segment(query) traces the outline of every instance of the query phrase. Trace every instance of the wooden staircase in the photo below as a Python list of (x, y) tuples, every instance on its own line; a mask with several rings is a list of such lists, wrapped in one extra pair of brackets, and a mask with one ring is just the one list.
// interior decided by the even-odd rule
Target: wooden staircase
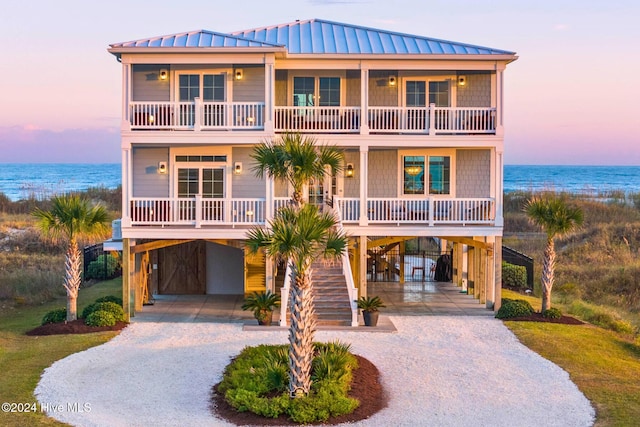
[(314, 303), (317, 316), (317, 326), (351, 326), (352, 314), (350, 300), (341, 260), (337, 260), (332, 262), (317, 261), (312, 264), (312, 277), (315, 296)]
[[(342, 267), (342, 262), (338, 260), (328, 263), (321, 261), (317, 261), (312, 264), (312, 278), (315, 295), (314, 300), (315, 309), (317, 317), (317, 326), (351, 326), (352, 315), (348, 289)], [(286, 273), (284, 268), (279, 268), (275, 280), (277, 292), (280, 293)]]

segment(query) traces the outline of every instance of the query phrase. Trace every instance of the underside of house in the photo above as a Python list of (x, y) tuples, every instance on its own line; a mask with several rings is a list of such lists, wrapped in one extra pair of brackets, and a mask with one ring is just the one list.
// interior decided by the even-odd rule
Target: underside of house
[(122, 171), (123, 199), (122, 219), (114, 226), (114, 240), (122, 243), (125, 310), (132, 316), (157, 294), (241, 294), (269, 290), (282, 293), (285, 308), (288, 282), (285, 263), (248, 252), (244, 245), (249, 229), (266, 226), (275, 213), (289, 202), (293, 190), (286, 183), (257, 176), (252, 155), (255, 144), (290, 134), (300, 134), (344, 151), (344, 170), (307, 183), (305, 198), (325, 212), (332, 212), (349, 238), (349, 250), (338, 260), (313, 264), (318, 318), (357, 326), (354, 300), (367, 294), (367, 284), (372, 281), (404, 282), (418, 280), (452, 281), (492, 310), (499, 307), (501, 280), (503, 134), (503, 73), (508, 63), (518, 58), (512, 52), (320, 20), (311, 20), (229, 33), (197, 31), (114, 44), (108, 49), (123, 65)]

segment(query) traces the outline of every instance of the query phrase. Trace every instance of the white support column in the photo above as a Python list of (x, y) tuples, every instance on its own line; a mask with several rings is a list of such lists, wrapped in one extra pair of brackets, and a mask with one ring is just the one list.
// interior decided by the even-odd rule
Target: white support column
[(503, 67), (496, 70), (496, 136), (504, 136), (504, 98), (503, 94), (504, 82), (503, 74), (504, 70), (504, 65), (501, 66)]
[(132, 79), (132, 67), (130, 63), (122, 62), (122, 105), (121, 128), (122, 131), (127, 131), (131, 130), (130, 119), (129, 103), (132, 98), (132, 87), (131, 83)]
[[(495, 198), (495, 227), (503, 227), (504, 225), (503, 209), (504, 199), (503, 189), (504, 183), (504, 159), (502, 151), (495, 151), (495, 165), (492, 165), (492, 170), (495, 170), (495, 177), (493, 182), (495, 182), (495, 193), (490, 196)], [(492, 157), (492, 164), (494, 161)]]
[(493, 307), (494, 311), (499, 310), (501, 306), (502, 292), (501, 293), (502, 287), (502, 237), (495, 236), (494, 251), (493, 259), (494, 263), (495, 291), (495, 295), (494, 300), (495, 302)]
[(273, 113), (275, 102), (275, 58), (271, 55), (266, 58), (265, 67), (265, 95), (264, 128), (265, 132), (272, 133), (274, 132), (274, 122)]
[(360, 128), (360, 133), (363, 135), (369, 135), (369, 124), (368, 116), (369, 118), (368, 108), (369, 100), (368, 102), (369, 86), (369, 70), (366, 66), (362, 66), (361, 71), (361, 98), (360, 103), (361, 107)]
[(274, 179), (267, 177), (265, 181), (265, 224), (272, 219), (274, 215)]
[(360, 171), (359, 175), (360, 181), (360, 186), (359, 190), (360, 192), (359, 209), (360, 211), (359, 226), (368, 226), (368, 204), (367, 200), (368, 196), (368, 146), (360, 146), (360, 158), (359, 167)]
[(131, 227), (131, 219), (130, 214), (131, 210), (130, 203), (130, 198), (133, 196), (132, 191), (132, 181), (131, 177), (132, 171), (132, 149), (130, 145), (122, 143), (122, 169), (121, 173), (122, 187), (122, 218), (121, 227)]
[(487, 259), (486, 276), (486, 300), (485, 307), (493, 310), (496, 302), (496, 269), (495, 260), (497, 251), (502, 249), (498, 248), (495, 244), (496, 240), (494, 236), (488, 236), (484, 239), (486, 243), (493, 243), (493, 250), (487, 251), (488, 261)]

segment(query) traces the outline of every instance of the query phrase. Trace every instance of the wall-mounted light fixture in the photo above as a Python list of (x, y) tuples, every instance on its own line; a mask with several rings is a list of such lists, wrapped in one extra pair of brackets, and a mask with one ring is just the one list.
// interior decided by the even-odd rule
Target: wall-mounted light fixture
[(458, 81), (457, 81), (459, 86), (465, 86), (466, 84), (466, 76), (458, 76)]
[(391, 74), (388, 78), (388, 85), (391, 87), (395, 87), (397, 83), (397, 79), (396, 76), (392, 75)]
[(234, 167), (234, 174), (239, 175), (242, 173), (243, 167), (242, 162), (235, 162)]
[(234, 74), (235, 80), (242, 80), (243, 78), (243, 70), (241, 69), (235, 69)]
[(159, 76), (158, 74), (159, 80), (164, 81), (168, 79), (168, 70), (166, 69), (160, 69), (159, 72)]
[(354, 176), (354, 167), (353, 163), (347, 163), (345, 171), (345, 177), (349, 178), (353, 178)]
[(167, 162), (162, 161), (158, 163), (157, 172), (160, 174), (166, 174), (167, 172)]

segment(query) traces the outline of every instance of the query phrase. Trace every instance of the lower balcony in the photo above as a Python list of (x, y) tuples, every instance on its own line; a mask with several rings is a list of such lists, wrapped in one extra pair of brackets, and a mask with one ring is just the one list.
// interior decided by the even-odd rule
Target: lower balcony
[[(384, 198), (369, 198), (365, 201), (366, 215), (361, 218), (360, 198), (336, 198), (333, 203), (333, 209), (339, 221), (344, 224), (358, 224), (366, 218), (366, 224), (385, 225), (398, 225), (451, 226), (495, 225), (496, 216), (494, 198), (449, 198), (445, 199), (431, 197), (419, 199)], [(131, 226), (187, 226), (198, 228), (205, 226), (227, 226), (243, 228), (265, 224), (269, 214), (267, 210), (267, 200), (263, 198), (203, 198), (198, 196), (193, 198), (131, 198), (129, 202), (129, 217)], [(289, 203), (289, 197), (273, 199), (272, 213)]]

